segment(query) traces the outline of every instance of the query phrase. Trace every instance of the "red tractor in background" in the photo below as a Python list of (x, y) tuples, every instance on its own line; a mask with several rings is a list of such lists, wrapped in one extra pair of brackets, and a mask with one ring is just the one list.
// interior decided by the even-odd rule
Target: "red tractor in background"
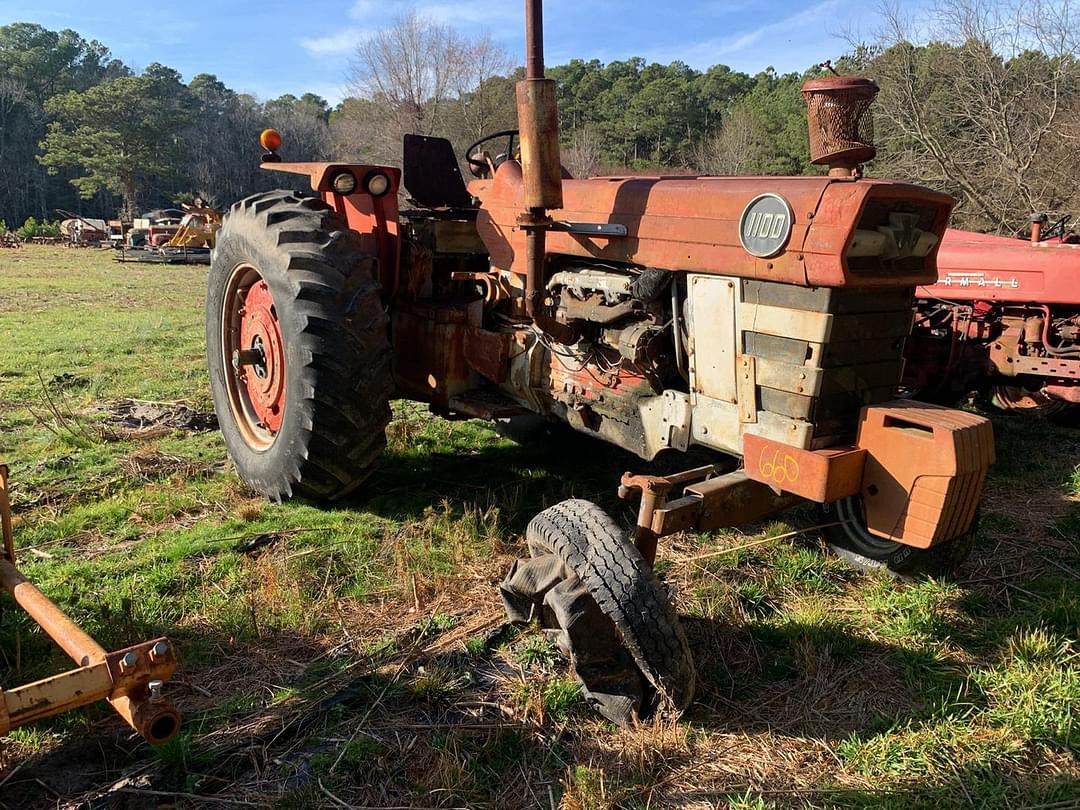
[[(661, 536), (749, 523), (809, 501), (826, 510), (828, 543), (853, 563), (903, 575), (953, 570), (972, 549), (980, 493), (994, 453), (991, 425), (980, 416), (895, 398), (911, 323), (914, 288), (937, 279), (936, 256), (953, 205), (949, 196), (905, 183), (865, 179), (859, 166), (875, 154), (864, 129), (877, 87), (865, 79), (826, 78), (805, 85), (814, 160), (830, 167), (828, 176), (776, 178), (613, 177), (573, 180), (561, 166), (555, 82), (544, 78), (541, 2), (526, 0), (526, 77), (517, 87), (519, 130), (489, 135), (464, 155), (476, 178), (466, 185), (448, 140), (406, 135), (402, 169), (347, 163), (283, 163), (278, 132), (263, 132), (264, 169), (304, 177), (313, 192), (262, 193), (231, 206), (213, 252), (205, 314), (210, 384), (226, 446), (243, 481), (268, 498), (338, 499), (357, 491), (376, 469), (394, 396), (424, 402), (438, 415), (498, 421), (546, 420), (622, 447), (647, 464), (662, 454), (706, 456), (678, 474), (623, 474), (619, 496), (640, 499), (637, 526), (630, 537), (596, 504), (571, 499), (541, 512), (526, 529), (529, 558), (516, 563), (501, 588), (509, 617), (519, 623), (538, 617), (567, 653), (594, 706), (617, 723), (666, 703), (682, 709), (692, 697), (695, 668), (678, 616), (652, 569)], [(411, 207), (398, 205), (403, 185)]]
[(1080, 409), (1080, 236), (1069, 230), (1070, 217), (1063, 217), (1048, 227), (1045, 214), (1032, 217), (1030, 237), (1012, 238), (947, 229), (938, 257), (939, 280), (917, 290), (915, 326), (908, 345), (904, 387), (918, 396), (949, 401), (978, 389), (1000, 409), (1049, 416), (1072, 423)]

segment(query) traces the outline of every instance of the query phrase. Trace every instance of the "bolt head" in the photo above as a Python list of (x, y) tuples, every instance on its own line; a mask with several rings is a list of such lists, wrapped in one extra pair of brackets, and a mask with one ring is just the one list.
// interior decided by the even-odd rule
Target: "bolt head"
[(148, 688), (151, 701), (160, 701), (163, 697), (163, 689), (164, 683), (160, 680), (153, 680), (148, 683)]
[(139, 662), (139, 655), (135, 652), (127, 652), (122, 658), (120, 663), (121, 663), (122, 668), (129, 669), (135, 667)]
[(151, 652), (152, 658), (157, 658), (166, 655), (169, 651), (169, 646), (167, 642), (163, 641), (159, 641), (152, 647)]

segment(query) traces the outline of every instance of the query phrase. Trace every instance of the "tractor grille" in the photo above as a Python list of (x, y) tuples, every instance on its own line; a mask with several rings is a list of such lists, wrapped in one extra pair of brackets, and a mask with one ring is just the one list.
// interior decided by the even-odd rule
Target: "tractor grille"
[[(750, 330), (742, 331), (742, 352), (759, 360), (757, 392), (759, 410), (812, 425), (811, 450), (853, 442), (861, 408), (894, 399), (902, 371), (904, 342), (911, 329), (913, 289), (813, 288), (743, 279), (742, 299), (744, 304), (791, 310), (792, 333), (786, 335)], [(792, 335), (802, 321), (823, 325), (817, 332)], [(800, 317), (801, 313), (813, 313), (812, 317)]]

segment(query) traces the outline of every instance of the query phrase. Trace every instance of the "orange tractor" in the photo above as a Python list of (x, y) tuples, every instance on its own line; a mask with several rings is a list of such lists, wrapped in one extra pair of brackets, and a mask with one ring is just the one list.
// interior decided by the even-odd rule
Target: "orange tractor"
[(571, 178), (561, 166), (555, 83), (544, 76), (541, 2), (526, 0), (527, 75), (517, 88), (519, 129), (482, 139), (464, 155), (476, 178), (466, 183), (448, 140), (406, 135), (402, 169), (356, 163), (281, 163), (279, 134), (263, 132), (264, 169), (306, 177), (314, 194), (276, 191), (243, 199), (227, 214), (213, 254), (206, 317), (211, 389), (227, 447), (242, 479), (268, 498), (338, 499), (357, 490), (376, 469), (393, 398), (416, 399), (444, 417), (493, 419), (512, 431), (545, 420), (615, 444), (645, 460), (693, 449), (709, 462), (670, 476), (624, 474), (619, 494), (641, 500), (637, 526), (630, 538), (596, 505), (575, 499), (537, 515), (526, 531), (530, 558), (518, 562), (501, 587), (508, 612), (518, 622), (537, 617), (553, 631), (599, 710), (619, 722), (649, 711), (664, 697), (679, 708), (691, 698), (694, 678), (691, 651), (665, 591), (651, 572), (659, 537), (746, 523), (811, 500), (827, 511), (827, 542), (853, 563), (906, 575), (951, 570), (969, 554), (983, 481), (994, 456), (991, 424), (976, 415), (894, 399), (912, 320), (913, 290), (936, 279), (936, 255), (954, 203), (945, 195), (904, 183), (864, 179), (859, 166), (875, 154), (864, 131), (876, 86), (864, 80), (831, 77), (805, 86), (814, 160), (829, 167), (827, 176), (782, 178), (640, 177)]

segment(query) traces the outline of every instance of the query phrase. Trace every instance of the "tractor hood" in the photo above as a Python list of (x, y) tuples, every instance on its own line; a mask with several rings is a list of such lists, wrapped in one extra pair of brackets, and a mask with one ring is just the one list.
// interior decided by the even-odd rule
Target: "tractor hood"
[(1045, 304), (1074, 304), (1080, 297), (1080, 244), (1068, 244), (1055, 239), (1033, 244), (1030, 240), (947, 229), (938, 257), (939, 281), (918, 290), (920, 296), (959, 300), (977, 299), (995, 301), (1037, 302)]
[[(681, 271), (712, 273), (810, 286), (916, 286), (936, 279), (935, 258), (953, 203), (949, 196), (905, 183), (834, 177), (608, 177), (563, 181), (564, 208), (553, 213), (559, 226), (548, 235), (548, 256), (562, 255)], [(501, 164), (493, 179), (473, 181), (469, 191), (482, 202), (477, 226), (495, 267), (525, 274), (525, 235), (517, 221), (524, 206), (521, 166), (513, 160)], [(599, 232), (597, 225), (621, 226)]]

